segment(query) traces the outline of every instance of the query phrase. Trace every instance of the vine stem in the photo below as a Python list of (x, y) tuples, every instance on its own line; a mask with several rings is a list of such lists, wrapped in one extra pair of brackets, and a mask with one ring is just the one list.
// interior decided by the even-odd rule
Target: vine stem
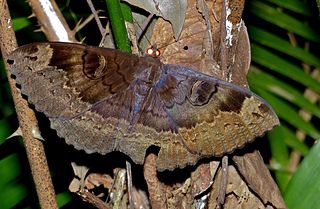
[[(38, 130), (38, 124), (34, 113), (32, 109), (30, 109), (26, 100), (22, 98), (20, 90), (16, 88), (15, 81), (11, 78), (11, 74), (9, 71), (9, 65), (5, 62), (6, 71), (12, 94), (21, 130), (26, 151), (35, 185), (39, 200), (40, 208), (58, 208), (58, 206), (55, 198), (55, 194), (45, 154), (43, 145), (41, 141), (35, 138), (33, 132)], [(6, 60), (8, 56), (17, 46), (17, 40), (16, 40), (12, 25), (12, 20), (9, 13), (7, 2), (4, 0), (0, 0), (0, 43), (3, 59)]]

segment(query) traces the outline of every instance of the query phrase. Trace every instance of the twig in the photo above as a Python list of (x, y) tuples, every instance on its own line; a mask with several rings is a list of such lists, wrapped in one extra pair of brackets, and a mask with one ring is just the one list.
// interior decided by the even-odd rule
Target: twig
[(111, 197), (111, 201), (113, 204), (113, 209), (118, 209), (122, 208), (122, 200), (124, 196), (126, 187), (125, 185), (126, 181), (126, 170), (124, 169), (116, 169), (117, 171), (115, 176), (114, 183), (112, 190), (111, 189), (110, 193), (113, 193)]
[(153, 209), (154, 208), (167, 208), (166, 206), (167, 202), (167, 198), (165, 194), (165, 187), (162, 182), (161, 183), (157, 177), (157, 171), (156, 162), (157, 156), (153, 153), (148, 153), (146, 157), (143, 169), (144, 177), (148, 186), (148, 190), (150, 199), (150, 203)]
[[(10, 85), (15, 106), (26, 150), (30, 166), (41, 208), (58, 208), (55, 198), (55, 195), (52, 183), (42, 142), (34, 138), (32, 132), (38, 129), (37, 121), (33, 110), (28, 107), (27, 101), (22, 98), (20, 90), (16, 88), (15, 82), (11, 77), (8, 64), (5, 63), (8, 80)], [(7, 2), (4, 0), (0, 0), (0, 39), (1, 49), (4, 60), (6, 60), (9, 54), (18, 46), (12, 26), (12, 21), (9, 12)]]
[(220, 20), (221, 18), (220, 31), (220, 54), (220, 69), (222, 72), (224, 80), (225, 78), (226, 80), (225, 73), (227, 73), (227, 49), (225, 41), (226, 41), (226, 34), (227, 36), (226, 29), (226, 20), (227, 16), (226, 11), (226, 0), (223, 0), (222, 3), (221, 15)]
[(216, 209), (220, 209), (224, 203), (225, 202), (225, 198), (227, 186), (228, 180), (228, 156), (223, 156), (222, 160), (221, 171), (221, 179), (219, 187), (219, 192), (217, 201), (217, 205)]
[(78, 193), (85, 201), (89, 202), (97, 208), (100, 209), (110, 209), (113, 207), (111, 207), (99, 198), (90, 192), (86, 190), (82, 190)]
[(29, 0), (29, 3), (32, 8), (33, 11), (39, 22), (41, 29), (45, 34), (47, 38), (51, 41), (77, 42), (76, 38), (75, 40), (75, 35), (70, 29), (56, 4), (54, 0)]
[(96, 10), (95, 9), (93, 4), (91, 0), (87, 0), (87, 2), (93, 15), (94, 15), (94, 17), (99, 29), (102, 36), (104, 35), (105, 31), (104, 27), (103, 27), (101, 22), (99, 18)]
[(130, 162), (126, 161), (127, 178), (127, 180), (128, 193), (129, 205), (129, 209), (134, 209), (134, 204), (132, 198), (132, 192), (133, 194), (132, 185), (132, 173), (131, 166)]
[(77, 33), (78, 32), (85, 26), (93, 19), (94, 19), (94, 15), (93, 14), (89, 15), (83, 22), (82, 19), (79, 20), (76, 25), (72, 31), (73, 33)]

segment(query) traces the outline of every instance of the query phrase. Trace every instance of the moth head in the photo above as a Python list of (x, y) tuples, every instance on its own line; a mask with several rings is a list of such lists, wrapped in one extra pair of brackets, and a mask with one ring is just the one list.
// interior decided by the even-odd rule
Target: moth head
[(160, 50), (155, 46), (153, 45), (149, 47), (148, 47), (145, 52), (148, 56), (155, 57), (155, 58), (159, 57), (161, 53), (160, 54)]

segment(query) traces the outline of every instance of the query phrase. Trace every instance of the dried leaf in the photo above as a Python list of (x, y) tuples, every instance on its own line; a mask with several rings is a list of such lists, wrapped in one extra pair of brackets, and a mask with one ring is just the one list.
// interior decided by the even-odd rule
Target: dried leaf
[(103, 185), (104, 188), (111, 189), (113, 184), (113, 180), (109, 175), (105, 174), (94, 173), (90, 173), (85, 179), (85, 185), (87, 189), (93, 189), (95, 187), (100, 187), (98, 186)]
[(117, 169), (118, 171), (115, 179), (113, 188), (110, 192), (111, 194), (110, 196), (113, 203), (113, 209), (122, 208), (124, 207), (121, 207), (123, 200), (125, 200), (126, 199), (124, 195), (125, 194), (126, 184), (126, 170), (124, 169)]
[(69, 185), (69, 191), (70, 191), (74, 193), (75, 193), (79, 191), (80, 191), (81, 187), (81, 183), (79, 179), (75, 178), (74, 178)]
[(72, 192), (77, 192), (85, 187), (85, 177), (89, 169), (88, 167), (84, 166), (80, 166), (78, 165), (74, 162), (72, 162), (71, 165), (73, 169), (75, 176), (73, 180), (71, 182), (69, 186), (69, 190)]
[(143, 209), (149, 209), (150, 207), (150, 206), (147, 194), (142, 190), (135, 187), (133, 187), (132, 190), (132, 199), (134, 204), (134, 208)]
[(132, 5), (136, 6), (147, 11), (152, 14), (159, 16), (168, 21), (172, 24), (173, 32), (174, 30), (174, 35), (176, 39), (179, 38), (185, 19), (186, 10), (187, 6), (187, 1), (185, 0), (174, 0), (176, 1), (168, 0), (123, 0), (125, 1)]
[(258, 151), (253, 151), (255, 152), (245, 154), (240, 156), (234, 155), (233, 160), (236, 164), (239, 171), (246, 181), (249, 187), (260, 197), (264, 204), (271, 204), (277, 208), (287, 208), (282, 198), (279, 190), (277, 186), (273, 180)]
[(78, 165), (74, 162), (72, 162), (71, 165), (73, 169), (75, 176), (79, 177), (80, 179), (84, 180), (87, 173), (89, 169), (88, 167), (80, 165)]

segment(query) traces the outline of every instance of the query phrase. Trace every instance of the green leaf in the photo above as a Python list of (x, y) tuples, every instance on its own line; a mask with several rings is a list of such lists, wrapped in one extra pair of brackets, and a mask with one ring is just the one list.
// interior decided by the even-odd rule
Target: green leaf
[(57, 193), (56, 197), (59, 208), (63, 207), (65, 205), (71, 201), (72, 199), (72, 194), (71, 196), (70, 192), (63, 192), (58, 194)]
[(309, 151), (309, 147), (302, 141), (297, 138), (296, 134), (285, 125), (283, 124), (281, 124), (282, 130), (281, 130), (283, 134), (285, 143), (291, 148), (301, 153), (301, 155), (305, 156)]
[(260, 2), (262, 1), (253, 0), (248, 2), (250, 5), (250, 11), (253, 15), (263, 19), (264, 20), (280, 27), (284, 29), (297, 34), (307, 39), (315, 42), (320, 43), (319, 36), (314, 30), (302, 21), (297, 19), (296, 18), (285, 13), (285, 12), (272, 7), (267, 4)]
[(309, 7), (303, 1), (295, 0), (266, 0), (273, 3), (279, 6), (287, 9), (300, 14), (308, 16), (311, 16), (311, 12)]
[(1, 202), (1, 208), (4, 209), (8, 209), (12, 208), (20, 202), (27, 196), (27, 192), (26, 187), (20, 184), (9, 184), (1, 188), (0, 198)]
[(4, 185), (14, 181), (18, 176), (21, 172), (21, 168), (18, 166), (17, 166), (19, 163), (19, 159), (17, 154), (11, 154), (0, 160), (0, 177), (1, 175), (0, 182), (0, 187), (1, 189)]
[(0, 145), (3, 144), (12, 133), (13, 132), (12, 130), (12, 126), (10, 122), (11, 121), (9, 117), (7, 117), (0, 120)]
[(308, 155), (304, 159), (295, 173), (288, 186), (284, 194), (284, 198), (289, 209), (308, 209), (319, 208), (320, 202), (319, 194), (320, 192), (320, 177), (319, 173), (320, 169), (320, 143), (316, 143), (313, 147)]
[(24, 199), (27, 195), (26, 187), (24, 185), (17, 183), (18, 176), (21, 174), (21, 169), (19, 165), (19, 159), (17, 154), (11, 154), (0, 160), (0, 186), (1, 190), (0, 195), (1, 204), (1, 208), (5, 209), (7, 208), (11, 208), (17, 204)]
[(288, 77), (295, 81), (299, 82), (304, 85), (318, 92), (320, 92), (320, 83), (314, 79), (300, 68), (293, 64), (289, 61), (276, 55), (269, 50), (266, 49), (258, 45), (254, 44), (251, 45), (252, 49), (252, 60), (259, 64), (264, 66), (272, 70)]
[(27, 27), (30, 25), (31, 25), (31, 21), (26, 17), (20, 17), (18, 18), (14, 18), (13, 21), (13, 27), (15, 31), (17, 31)]
[(272, 159), (271, 162), (271, 167), (276, 168), (275, 173), (275, 174), (280, 190), (283, 191), (286, 187), (290, 179), (290, 175), (286, 170), (287, 166), (289, 163), (289, 150), (287, 144), (286, 146), (285, 138), (287, 137), (285, 134), (283, 126), (280, 125), (272, 130), (270, 133), (268, 133), (271, 150)]
[(247, 78), (249, 83), (251, 87), (259, 88), (273, 93), (289, 101), (303, 109), (320, 118), (320, 109), (317, 105), (312, 103), (304, 97), (303, 92), (299, 91), (294, 87), (262, 71), (252, 67), (248, 74)]
[(277, 50), (293, 57), (300, 60), (300, 61), (320, 68), (320, 60), (319, 56), (317, 56), (307, 51), (302, 48), (295, 46), (291, 45), (289, 41), (285, 40), (274, 34), (260, 28), (254, 26), (250, 26), (248, 30), (251, 40), (255, 41), (263, 45)]
[(120, 4), (122, 15), (123, 13), (124, 20), (131, 23), (133, 22), (133, 18), (131, 9), (129, 5), (125, 3), (121, 2)]

